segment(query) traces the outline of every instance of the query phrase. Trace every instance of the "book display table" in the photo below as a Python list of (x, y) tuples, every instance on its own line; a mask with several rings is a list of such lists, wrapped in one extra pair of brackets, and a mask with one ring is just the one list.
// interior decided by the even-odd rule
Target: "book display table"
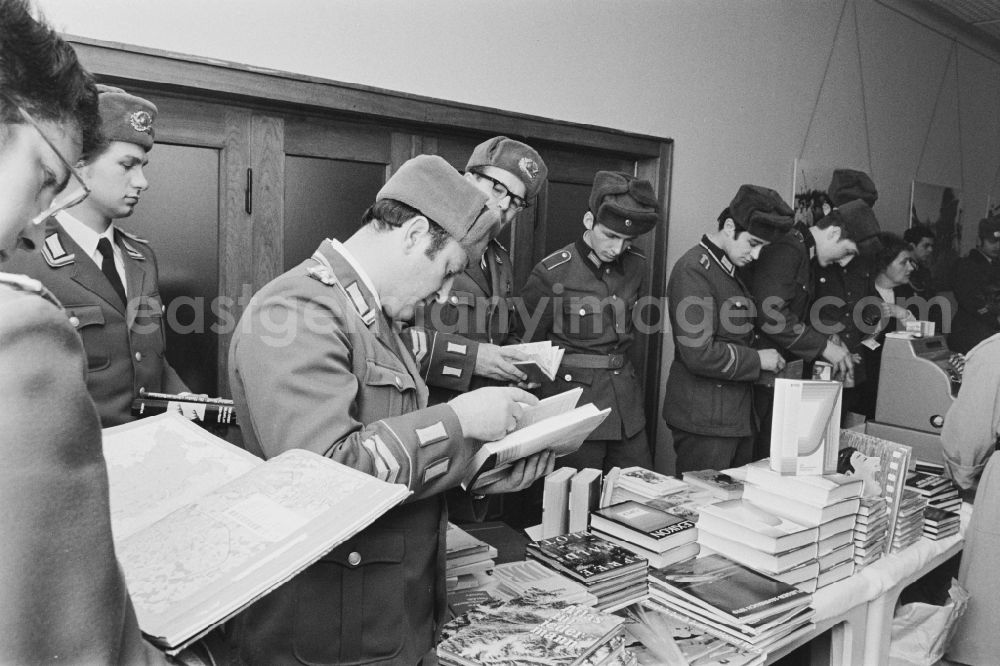
[(831, 665), (883, 664), (888, 662), (892, 622), (896, 603), (902, 590), (960, 552), (964, 543), (964, 534), (971, 516), (972, 506), (966, 502), (961, 509), (961, 528), (959, 534), (936, 541), (924, 538), (896, 553), (886, 556), (845, 579), (818, 590), (813, 597), (815, 631), (794, 644), (768, 655), (767, 663), (771, 663), (826, 632), (831, 630), (831, 642), (829, 660)]

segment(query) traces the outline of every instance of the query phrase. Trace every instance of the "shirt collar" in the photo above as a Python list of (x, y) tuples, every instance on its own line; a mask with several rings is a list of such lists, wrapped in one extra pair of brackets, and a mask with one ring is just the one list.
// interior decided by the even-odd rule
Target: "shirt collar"
[(816, 256), (816, 241), (808, 226), (800, 222), (794, 225), (793, 230), (798, 231), (802, 238), (810, 259), (814, 259)]
[(360, 264), (340, 241), (333, 239), (326, 240), (336, 252), (341, 255), (354, 271), (375, 300), (375, 306), (379, 311), (383, 308), (377, 291), (373, 283), (367, 273)]
[(97, 246), (101, 238), (107, 238), (116, 254), (120, 251), (115, 242), (114, 233), (115, 229), (114, 225), (108, 225), (104, 232), (98, 233), (83, 223), (66, 211), (61, 211), (56, 214), (57, 220), (66, 232), (88, 257), (94, 258), (98, 256)]
[(710, 240), (707, 235), (703, 235), (700, 243), (712, 256), (715, 260), (731, 278), (735, 276), (735, 266), (723, 250)]

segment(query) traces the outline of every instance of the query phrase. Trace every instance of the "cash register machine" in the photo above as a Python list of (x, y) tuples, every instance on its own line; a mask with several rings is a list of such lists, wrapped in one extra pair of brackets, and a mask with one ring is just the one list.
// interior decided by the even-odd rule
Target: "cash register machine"
[(866, 425), (866, 433), (913, 447), (913, 458), (938, 463), (942, 462), (940, 435), (946, 415), (959, 390), (961, 382), (960, 364), (955, 361), (956, 354), (948, 349), (944, 336), (922, 336), (914, 333), (899, 332), (887, 334), (882, 353), (875, 419)]

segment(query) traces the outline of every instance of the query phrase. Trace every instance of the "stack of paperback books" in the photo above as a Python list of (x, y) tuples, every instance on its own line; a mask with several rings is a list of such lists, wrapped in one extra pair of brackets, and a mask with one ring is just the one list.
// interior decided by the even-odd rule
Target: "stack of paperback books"
[(627, 500), (598, 510), (592, 513), (590, 521), (591, 532), (603, 539), (617, 544), (646, 559), (650, 566), (661, 567), (695, 557), (700, 550), (696, 541), (697, 532), (694, 521), (633, 500)]
[(943, 476), (917, 472), (912, 472), (907, 476), (906, 487), (915, 490), (925, 497), (927, 508), (940, 509), (947, 512), (956, 513), (960, 510), (962, 500), (959, 493), (959, 489), (953, 481)]
[[(767, 655), (743, 649), (667, 615), (649, 606), (635, 604), (622, 612), (626, 619), (627, 648), (636, 656), (642, 666), (661, 666), (665, 664), (686, 664), (696, 666), (758, 666), (765, 663)], [(683, 663), (677, 659), (677, 651), (684, 658)]]
[[(815, 578), (815, 587), (819, 588), (849, 576), (853, 573), (854, 549), (853, 536), (863, 485), (860, 478), (841, 474), (811, 475), (784, 475), (772, 469), (767, 459), (746, 466), (746, 483), (743, 499), (777, 517), (808, 527), (816, 527), (815, 556), (818, 567)], [(811, 584), (805, 576), (808, 569), (780, 575), (787, 582), (802, 583), (806, 590)]]
[(895, 528), (892, 533), (889, 548), (889, 553), (895, 553), (917, 541), (923, 533), (924, 511), (927, 502), (921, 493), (909, 488), (905, 488), (898, 511)]
[(597, 598), (587, 590), (586, 586), (573, 580), (549, 567), (542, 565), (537, 560), (530, 560), (511, 562), (497, 565), (493, 573), (493, 578), (496, 583), (498, 592), (510, 598), (541, 592), (552, 595), (554, 601), (589, 606), (594, 606), (597, 602)]
[(651, 570), (649, 596), (645, 604), (685, 624), (749, 651), (758, 652), (772, 651), (811, 631), (813, 610), (810, 606), (811, 594), (743, 566), (719, 555), (710, 555), (665, 568)]
[(597, 597), (596, 607), (602, 610), (621, 608), (645, 596), (647, 591), (647, 560), (620, 546), (587, 532), (578, 532), (528, 543), (526, 550), (526, 556), (567, 575), (572, 579), (583, 584), (591, 594)]
[(932, 540), (939, 540), (958, 533), (960, 528), (960, 517), (958, 513), (947, 512), (936, 508), (926, 508), (924, 512), (923, 536)]
[(692, 487), (707, 491), (720, 500), (737, 499), (742, 496), (744, 484), (740, 481), (727, 474), (714, 470), (685, 471), (682, 475), (683, 481)]
[(532, 594), (506, 601), (495, 601), (475, 606), (443, 627), (442, 640), (437, 647), (438, 659), (444, 666), (508, 666), (512, 664), (547, 664), (565, 666), (635, 666), (636, 661), (625, 647), (624, 619), (583, 606), (557, 602), (545, 594)]
[(888, 528), (888, 512), (886, 499), (880, 497), (870, 497), (861, 499), (861, 504), (858, 512), (853, 537), (855, 549), (854, 559), (856, 567), (864, 567), (882, 557), (886, 551)]
[(453, 524), (448, 523), (446, 535), (446, 570), (447, 584), (449, 591), (481, 587), (486, 580), (488, 575), (495, 567), (496, 549)]
[(610, 503), (616, 503), (631, 499), (645, 503), (649, 500), (663, 497), (687, 490), (689, 486), (684, 482), (642, 467), (631, 467), (620, 470), (614, 482), (613, 494)]

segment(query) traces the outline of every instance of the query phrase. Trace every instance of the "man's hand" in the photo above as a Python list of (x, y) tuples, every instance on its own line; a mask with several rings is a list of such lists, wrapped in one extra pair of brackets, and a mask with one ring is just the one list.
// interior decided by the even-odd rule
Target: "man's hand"
[(448, 402), (457, 415), (465, 437), (485, 441), (496, 441), (515, 429), (525, 407), (537, 404), (538, 398), (522, 389), (511, 387), (486, 387), (462, 394)]
[(483, 494), (499, 494), (519, 491), (527, 488), (533, 484), (537, 479), (542, 478), (553, 470), (556, 457), (552, 450), (545, 450), (517, 461), (508, 469), (506, 476), (482, 488), (476, 488), (475, 492)]
[(513, 361), (527, 360), (526, 354), (516, 350), (505, 349), (496, 345), (481, 342), (479, 346), (474, 371), (475, 375), (503, 381), (516, 382), (526, 380), (526, 375), (513, 365)]
[(780, 372), (785, 366), (785, 361), (779, 352), (774, 349), (757, 350), (760, 360), (761, 369), (765, 371)]
[(835, 336), (831, 336), (827, 343), (825, 348), (821, 355), (823, 359), (830, 363), (833, 367), (834, 377), (840, 379), (845, 379), (849, 377), (853, 377), (853, 371), (854, 361), (847, 347), (840, 342), (839, 338)]

